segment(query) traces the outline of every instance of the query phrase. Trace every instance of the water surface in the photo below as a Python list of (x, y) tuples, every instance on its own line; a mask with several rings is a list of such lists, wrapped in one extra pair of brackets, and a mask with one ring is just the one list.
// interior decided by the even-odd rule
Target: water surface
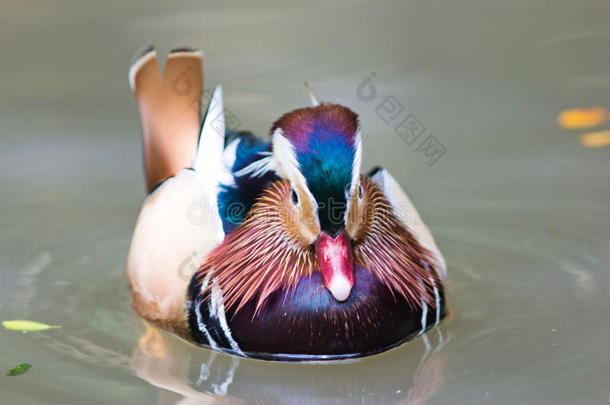
[[(610, 229), (609, 148), (586, 148), (579, 143), (580, 131), (558, 128), (557, 113), (573, 106), (610, 106), (610, 11), (605, 1), (516, 1), (500, 4), (481, 1), (357, 1), (342, 5), (324, 2), (182, 2), (178, 4), (156, 2), (7, 1), (0, 8), (0, 319), (34, 319), (63, 327), (37, 334), (0, 330), (0, 372), (26, 362), (34, 365), (24, 376), (0, 378), (0, 402), (28, 404), (175, 404), (253, 402), (265, 403), (478, 404), (598, 404), (610, 401), (609, 300)], [(239, 359), (198, 348), (145, 324), (131, 311), (124, 270), (131, 234), (144, 193), (137, 110), (126, 79), (131, 55), (148, 39), (164, 54), (174, 45), (195, 45), (205, 50), (206, 89), (223, 83), (226, 105), (240, 126), (265, 135), (273, 121), (285, 112), (309, 102), (301, 82), (308, 80), (321, 100), (340, 102), (360, 113), (364, 140), (364, 169), (383, 164), (403, 184), (433, 232), (449, 264), (448, 297), (453, 314), (439, 329), (387, 353), (346, 364), (321, 365), (283, 364)], [(424, 129), (420, 137), (400, 137), (394, 130), (410, 113)], [(422, 145), (432, 139), (441, 152), (432, 153)], [(610, 130), (609, 122), (591, 130)]]

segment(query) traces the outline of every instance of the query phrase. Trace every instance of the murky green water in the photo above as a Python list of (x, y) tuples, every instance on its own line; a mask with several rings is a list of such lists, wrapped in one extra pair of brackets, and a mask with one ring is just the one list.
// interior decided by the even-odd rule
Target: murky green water
[[(344, 5), (322, 2), (163, 3), (156, 2), (6, 1), (0, 5), (0, 319), (33, 319), (64, 327), (35, 334), (0, 330), (0, 372), (26, 362), (34, 366), (18, 378), (0, 375), (0, 403), (40, 404), (191, 404), (208, 402), (466, 404), (597, 404), (610, 402), (610, 301), (610, 190), (608, 185), (610, 147), (591, 149), (579, 145), (580, 132), (559, 129), (554, 119), (561, 110), (574, 106), (610, 106), (610, 7), (605, 1), (459, 1), (353, 2)], [(223, 83), (226, 105), (241, 126), (264, 134), (280, 114), (309, 102), (301, 82), (307, 78), (320, 99), (344, 103), (361, 114), (365, 146), (364, 169), (381, 163), (402, 182), (433, 231), (449, 265), (449, 297), (454, 315), (439, 329), (387, 353), (347, 364), (319, 365), (280, 364), (238, 359), (191, 346), (168, 334), (144, 326), (130, 308), (124, 268), (129, 241), (144, 191), (137, 110), (126, 80), (132, 53), (149, 38), (163, 54), (176, 44), (196, 45), (205, 49), (206, 88)], [(426, 130), (418, 139), (399, 137), (394, 128), (411, 113)], [(422, 146), (427, 139), (440, 143), (436, 154)], [(382, 115), (392, 105), (396, 108), (390, 117)]]

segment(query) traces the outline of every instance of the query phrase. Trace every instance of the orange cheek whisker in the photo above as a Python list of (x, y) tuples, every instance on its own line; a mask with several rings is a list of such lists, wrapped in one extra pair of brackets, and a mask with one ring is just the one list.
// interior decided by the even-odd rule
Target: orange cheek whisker
[(430, 252), (420, 245), (411, 233), (394, 214), (393, 208), (377, 185), (366, 178), (362, 178), (361, 183), (367, 197), (368, 202), (362, 214), (365, 219), (362, 225), (362, 239), (356, 242), (354, 246), (354, 257), (356, 262), (364, 264), (384, 285), (401, 295), (414, 307), (422, 307), (424, 303), (433, 307), (435, 303), (432, 291), (440, 281), (435, 271), (429, 271), (433, 266)]
[[(201, 284), (208, 274), (217, 280), (224, 297), (226, 310), (234, 308), (236, 313), (252, 300), (256, 301), (254, 315), (258, 314), (267, 297), (280, 288), (296, 286), (300, 278), (309, 274), (317, 269), (317, 259), (312, 248), (297, 237), (294, 223), (287, 222), (283, 202), (290, 191), (290, 185), (285, 181), (279, 181), (270, 187), (257, 201), (244, 222), (209, 255), (206, 262), (195, 276)], [(421, 307), (425, 304), (435, 308), (434, 291), (441, 281), (433, 269), (431, 255), (414, 237), (395, 215), (392, 207), (378, 187), (368, 179), (362, 179), (362, 186), (366, 191), (367, 203), (362, 205), (361, 217), (363, 221), (359, 224), (358, 237), (353, 246), (354, 262), (366, 268), (389, 289), (394, 297), (400, 295), (413, 307)], [(211, 287), (211, 282), (201, 294), (205, 295)]]
[[(226, 309), (236, 308), (235, 313), (251, 300), (256, 298), (256, 311), (257, 313), (267, 297), (283, 285), (291, 285), (302, 276), (313, 272), (315, 257), (308, 246), (304, 247), (286, 227), (283, 203), (291, 189), (288, 181), (278, 181), (265, 191), (255, 204), (243, 223), (218, 246), (208, 257), (204, 265), (196, 275), (200, 284), (211, 271), (223, 294)], [(210, 291), (211, 285), (199, 293), (201, 297)]]

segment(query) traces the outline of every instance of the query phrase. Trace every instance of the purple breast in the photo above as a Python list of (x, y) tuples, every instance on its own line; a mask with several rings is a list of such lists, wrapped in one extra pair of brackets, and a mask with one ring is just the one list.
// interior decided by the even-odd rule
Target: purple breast
[(355, 282), (349, 298), (342, 302), (336, 301), (326, 287), (320, 272), (315, 272), (301, 279), (296, 288), (279, 290), (266, 299), (258, 313), (254, 316), (255, 304), (254, 300), (248, 303), (236, 313), (231, 310), (219, 313), (218, 299), (222, 296), (195, 298), (200, 287), (191, 286), (189, 294), (193, 300), (189, 310), (189, 320), (193, 339), (200, 344), (219, 350), (247, 357), (291, 361), (342, 359), (369, 355), (387, 350), (422, 333), (439, 322), (445, 315), (445, 301), (442, 286), (438, 286), (434, 291), (435, 305), (412, 306), (398, 294), (391, 291), (363, 267), (356, 266), (354, 274)]

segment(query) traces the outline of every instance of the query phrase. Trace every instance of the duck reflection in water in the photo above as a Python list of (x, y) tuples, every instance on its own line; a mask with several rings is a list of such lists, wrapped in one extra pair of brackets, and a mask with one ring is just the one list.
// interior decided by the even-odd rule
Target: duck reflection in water
[(410, 344), (370, 358), (326, 363), (284, 363), (245, 359), (198, 348), (146, 322), (145, 329), (132, 355), (131, 365), (139, 377), (160, 389), (158, 404), (229, 404), (250, 402), (263, 403), (293, 403), (297, 404), (350, 402), (378, 404), (383, 403), (408, 405), (425, 404), (427, 400), (435, 396), (445, 381), (445, 354), (443, 349), (450, 340), (445, 328), (436, 328)]

